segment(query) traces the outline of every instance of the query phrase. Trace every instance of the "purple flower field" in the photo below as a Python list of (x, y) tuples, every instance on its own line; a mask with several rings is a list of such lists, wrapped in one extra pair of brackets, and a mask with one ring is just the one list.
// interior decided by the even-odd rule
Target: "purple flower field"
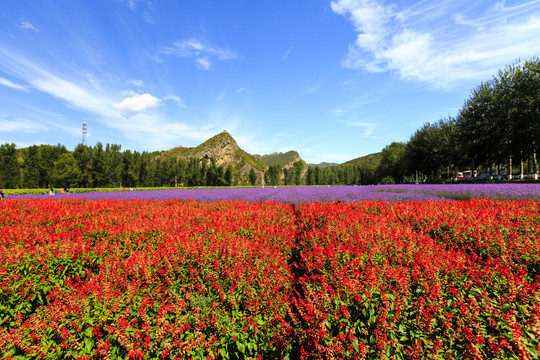
[(526, 184), (508, 183), (510, 184), (457, 184), (435, 185), (390, 185), (368, 186), (335, 186), (297, 187), (233, 188), (203, 189), (148, 190), (128, 191), (79, 193), (46, 195), (10, 195), (9, 198), (25, 198), (40, 199), (53, 198), (57, 199), (74, 198), (94, 200), (95, 199), (111, 199), (128, 200), (139, 199), (143, 200), (190, 199), (206, 202), (210, 202), (226, 200), (239, 200), (251, 202), (287, 202), (299, 204), (309, 202), (331, 202), (335, 201), (352, 202), (367, 200), (379, 200), (387, 202), (399, 202), (432, 200), (439, 201), (444, 200), (478, 198), (526, 200), (524, 199), (540, 200), (540, 183)]

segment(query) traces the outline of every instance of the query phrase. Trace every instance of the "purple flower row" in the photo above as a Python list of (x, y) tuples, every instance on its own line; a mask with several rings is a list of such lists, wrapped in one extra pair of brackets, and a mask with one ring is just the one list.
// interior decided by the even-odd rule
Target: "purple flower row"
[(485, 198), (495, 199), (534, 200), (540, 200), (540, 183), (509, 183), (487, 184), (472, 184), (444, 184), (440, 185), (432, 184), (389, 185), (379, 186), (380, 190), (387, 192), (391, 191), (401, 193), (423, 193), (445, 198), (452, 199)]
[(241, 200), (251, 202), (263, 202), (267, 201), (296, 203), (297, 204), (309, 202), (331, 202), (335, 201), (352, 202), (367, 200), (378, 200), (389, 202), (462, 199), (479, 197), (497, 199), (527, 199), (540, 200), (540, 184), (461, 184), (439, 185), (425, 185), (391, 185), (369, 186), (341, 186), (291, 187), (239, 188), (195, 189), (152, 190), (80, 193), (45, 195), (10, 195), (9, 198), (25, 198), (38, 199), (53, 198), (57, 199), (70, 198), (88, 199), (93, 200), (97, 199), (142, 200), (191, 199), (203, 202), (210, 202), (226, 200)]
[(251, 202), (287, 202), (299, 204), (309, 202), (331, 202), (335, 201), (352, 202), (364, 200), (379, 200), (390, 202), (433, 200), (446, 200), (442, 197), (423, 193), (406, 192), (380, 191), (381, 187), (373, 186), (319, 186), (317, 187), (295, 187), (233, 188), (199, 189), (149, 190), (81, 193), (56, 193), (55, 195), (41, 194), (12, 195), (8, 198), (19, 198), (40, 199), (53, 198), (57, 199), (74, 198), (95, 200), (96, 199), (113, 199), (126, 200), (139, 199), (143, 200), (192, 199), (204, 202), (210, 202), (226, 200), (241, 200)]

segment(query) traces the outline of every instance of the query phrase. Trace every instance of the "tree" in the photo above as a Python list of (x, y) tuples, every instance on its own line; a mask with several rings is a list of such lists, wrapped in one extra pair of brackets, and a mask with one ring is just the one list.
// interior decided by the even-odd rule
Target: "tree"
[(122, 174), (122, 184), (127, 187), (137, 187), (139, 182), (139, 174), (140, 158), (140, 154), (136, 151), (132, 153), (130, 150), (126, 150), (122, 155), (123, 160), (122, 161), (123, 165)]
[(122, 177), (123, 157), (121, 153), (121, 145), (115, 144), (107, 144), (105, 150), (105, 154), (106, 167), (108, 168), (109, 174), (107, 181), (107, 186), (120, 187), (122, 184)]
[(40, 164), (42, 160), (41, 156), (40, 147), (36, 145), (33, 145), (23, 150), (23, 157), (24, 159), (22, 164), (23, 174), (23, 181), (22, 188), (39, 188), (40, 180)]
[(265, 173), (265, 183), (270, 186), (274, 186), (279, 184), (279, 181), (282, 171), (281, 167), (278, 165), (273, 165), (269, 167)]
[(257, 176), (253, 168), (251, 168), (248, 176), (251, 185), (255, 185), (256, 184)]
[(78, 144), (73, 151), (73, 155), (77, 162), (77, 165), (81, 172), (79, 183), (79, 187), (89, 188), (93, 187), (93, 173), (92, 152), (92, 148), (82, 144)]
[(16, 145), (13, 143), (9, 144), (7, 143), (0, 146), (0, 187), (11, 188), (20, 188), (20, 165), (17, 158), (17, 154)]
[(63, 153), (60, 157), (54, 164), (54, 168), (51, 179), (54, 186), (59, 187), (68, 188), (66, 187), (78, 186), (81, 176), (81, 172), (77, 165), (77, 162), (72, 153)]
[(105, 152), (102, 143), (98, 142), (93, 149), (92, 154), (92, 169), (93, 187), (104, 187), (108, 185), (109, 179), (109, 164), (106, 159)]
[(399, 142), (394, 142), (385, 147), (382, 151), (382, 155), (381, 162), (378, 172), (382, 178), (387, 177), (393, 178), (394, 182), (401, 183), (405, 175), (407, 168), (405, 157), (407, 144)]
[(233, 177), (233, 169), (231, 165), (228, 165), (225, 171), (224, 176), (225, 185), (227, 186), (231, 186), (232, 185)]
[(302, 172), (304, 168), (304, 164), (300, 161), (297, 161), (293, 163), (294, 174), (293, 179), (293, 184), (297, 185), (301, 185), (302, 183)]
[(59, 159), (61, 155), (68, 152), (66, 148), (63, 145), (59, 144), (55, 146), (47, 145), (41, 145), (40, 148), (41, 157), (40, 170), (40, 175), (39, 188), (47, 188), (51, 186), (52, 182), (52, 176), (54, 169), (54, 162)]
[(522, 66), (518, 63), (507, 67), (499, 72), (491, 81), (482, 84), (474, 90), (461, 111), (457, 120), (460, 135), (465, 143), (465, 152), (475, 163), (490, 167), (494, 164), (501, 165), (513, 159), (535, 158), (538, 150), (540, 119), (540, 63), (539, 59), (533, 59)]
[(409, 171), (419, 171), (425, 174), (429, 174), (432, 178), (436, 170), (440, 167), (436, 160), (438, 156), (437, 153), (439, 150), (437, 143), (437, 139), (435, 134), (437, 126), (427, 123), (420, 129), (415, 132), (407, 144), (406, 153), (408, 161)]

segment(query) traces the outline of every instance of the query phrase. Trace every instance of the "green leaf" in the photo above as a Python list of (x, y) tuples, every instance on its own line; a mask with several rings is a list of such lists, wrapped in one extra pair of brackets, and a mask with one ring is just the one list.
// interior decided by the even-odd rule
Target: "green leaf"
[(225, 348), (219, 348), (218, 353), (225, 359), (229, 359), (229, 354), (226, 350)]
[(85, 351), (87, 354), (91, 353), (94, 346), (94, 342), (93, 340), (89, 338), (85, 338), (84, 340), (85, 344)]
[(87, 337), (92, 338), (93, 333), (93, 329), (91, 327), (87, 327), (84, 332), (84, 335)]
[(237, 341), (237, 343), (236, 341), (237, 347), (241, 353), (245, 353), (245, 345), (242, 343)]

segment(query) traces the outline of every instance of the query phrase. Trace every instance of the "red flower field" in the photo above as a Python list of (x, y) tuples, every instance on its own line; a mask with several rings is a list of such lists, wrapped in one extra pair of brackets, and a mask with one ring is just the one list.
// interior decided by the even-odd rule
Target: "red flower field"
[(447, 359), (538, 358), (540, 350), (540, 204), (536, 201), (469, 200), (465, 201), (388, 203), (374, 200), (354, 203), (308, 203), (301, 205), (231, 201), (208, 203), (178, 200), (149, 201), (137, 200), (19, 200), (2, 201), (0, 214), (0, 355), (7, 359), (61, 358), (200, 359), (282, 359), (415, 359), (438, 358)]

